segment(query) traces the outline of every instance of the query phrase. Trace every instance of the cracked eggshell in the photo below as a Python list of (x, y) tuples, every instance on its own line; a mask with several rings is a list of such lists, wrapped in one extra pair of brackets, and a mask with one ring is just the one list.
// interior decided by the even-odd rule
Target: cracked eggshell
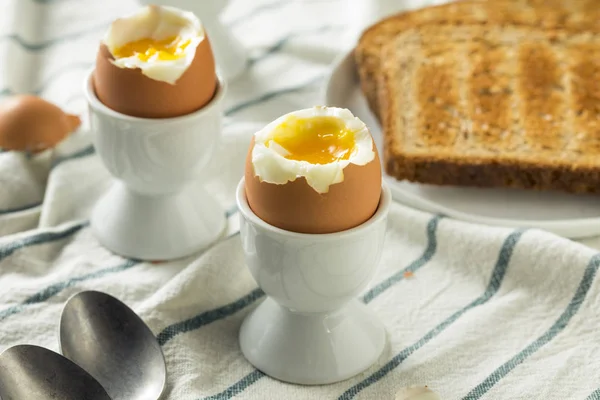
[(217, 81), (215, 60), (208, 36), (204, 35), (203, 40), (196, 46), (194, 59), (187, 69), (176, 82), (172, 84), (150, 78), (143, 74), (139, 68), (122, 68), (113, 64), (114, 57), (105, 44), (101, 44), (97, 55), (96, 66), (93, 76), (93, 83), (95, 92), (101, 102), (113, 110), (130, 116), (146, 118), (169, 118), (185, 115), (198, 110), (210, 102), (217, 89)]
[(245, 187), (248, 203), (253, 212), (264, 221), (276, 227), (298, 233), (321, 234), (338, 232), (353, 228), (365, 222), (372, 217), (378, 207), (381, 191), (381, 169), (379, 156), (375, 144), (373, 148), (375, 155), (374, 159), (365, 165), (350, 164), (343, 169), (344, 177), (342, 182), (331, 185), (327, 193), (320, 194), (309, 185), (304, 177), (299, 177), (295, 180), (284, 184), (274, 184), (261, 181), (255, 174), (252, 161), (252, 151), (254, 147), (254, 138), (253, 136), (246, 160), (245, 173)]
[(38, 153), (56, 146), (80, 126), (82, 120), (77, 116), (65, 113), (61, 108), (39, 97), (31, 95), (16, 95), (0, 103), (0, 149)]

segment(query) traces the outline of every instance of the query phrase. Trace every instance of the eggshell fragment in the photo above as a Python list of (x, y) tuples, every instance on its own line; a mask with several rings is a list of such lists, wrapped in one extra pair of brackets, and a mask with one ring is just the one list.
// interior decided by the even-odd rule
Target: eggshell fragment
[(320, 194), (310, 187), (304, 177), (300, 177), (293, 181), (285, 184), (275, 184), (263, 182), (255, 175), (252, 161), (253, 137), (246, 160), (245, 173), (245, 191), (250, 208), (259, 218), (276, 227), (293, 232), (319, 234), (339, 232), (358, 226), (371, 218), (377, 209), (381, 193), (381, 169), (379, 156), (374, 145), (375, 158), (367, 164), (361, 166), (350, 163), (343, 171), (344, 181), (331, 185), (327, 193)]
[(101, 43), (96, 60), (96, 66), (93, 76), (93, 81), (95, 92), (101, 102), (113, 110), (130, 116), (148, 118), (169, 118), (188, 114), (200, 109), (210, 101), (216, 92), (217, 82), (215, 61), (209, 39), (206, 35), (196, 48), (194, 58), (191, 64), (175, 84), (155, 80), (144, 75), (139, 68), (122, 68), (115, 65), (110, 61), (115, 59), (105, 44)]
[(0, 104), (0, 148), (7, 150), (24, 151), (35, 153), (54, 147), (80, 126), (81, 122), (78, 116), (68, 114), (55, 105), (41, 98), (31, 95), (20, 95), (11, 97)]
[(414, 386), (410, 387), (404, 388), (397, 392), (395, 399), (398, 400), (441, 400), (440, 396), (426, 386)]

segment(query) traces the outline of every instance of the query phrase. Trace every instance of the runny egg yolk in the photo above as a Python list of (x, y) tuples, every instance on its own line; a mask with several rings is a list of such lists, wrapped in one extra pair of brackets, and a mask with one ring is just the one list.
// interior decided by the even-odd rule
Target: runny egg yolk
[(134, 56), (143, 61), (164, 61), (175, 60), (183, 56), (186, 48), (190, 43), (190, 40), (182, 40), (177, 36), (159, 40), (155, 39), (142, 39), (128, 43), (115, 50), (112, 54), (117, 58), (126, 58)]
[(285, 158), (300, 161), (306, 161), (312, 164), (327, 164), (336, 161), (349, 159), (355, 147), (354, 132), (346, 128), (345, 123), (339, 118), (331, 116), (320, 116), (308, 118), (299, 118), (291, 116), (276, 128), (271, 140), (287, 151)]

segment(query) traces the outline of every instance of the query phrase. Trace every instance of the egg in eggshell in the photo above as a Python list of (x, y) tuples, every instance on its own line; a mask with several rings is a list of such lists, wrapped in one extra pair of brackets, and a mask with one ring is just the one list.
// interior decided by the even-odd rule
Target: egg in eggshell
[(376, 146), (366, 126), (347, 109), (328, 107), (314, 107), (284, 115), (256, 133), (252, 139), (245, 166), (245, 191), (249, 206), (258, 217), (276, 227), (298, 233), (321, 234), (339, 232), (358, 226), (372, 217), (378, 207), (381, 193), (382, 177), (380, 161)]
[(108, 107), (116, 111), (130, 116), (148, 118), (169, 118), (188, 114), (200, 109), (211, 100), (218, 88), (215, 61), (210, 42), (204, 28), (198, 18), (192, 13), (175, 8), (151, 5), (143, 8), (135, 14), (115, 20), (111, 25), (102, 42), (98, 51), (93, 79), (94, 90), (100, 101)]

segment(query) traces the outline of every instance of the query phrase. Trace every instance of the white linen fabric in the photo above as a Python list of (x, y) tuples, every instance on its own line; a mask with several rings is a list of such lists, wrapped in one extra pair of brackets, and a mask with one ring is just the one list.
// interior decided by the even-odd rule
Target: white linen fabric
[[(600, 278), (596, 276), (600, 262), (596, 238), (580, 244), (537, 230), (514, 230), (471, 225), (393, 204), (384, 251), (378, 272), (362, 299), (378, 314), (388, 330), (390, 345), (378, 363), (358, 377), (333, 385), (308, 387), (280, 383), (255, 370), (240, 354), (237, 337), (241, 321), (264, 297), (244, 265), (233, 193), (242, 173), (250, 134), (283, 113), (321, 103), (322, 81), (336, 56), (351, 45), (358, 23), (352, 20), (369, 4), (346, 0), (236, 0), (228, 8), (223, 18), (250, 51), (251, 60), (245, 73), (230, 86), (226, 101), (226, 124), (222, 142), (210, 170), (210, 188), (229, 211), (227, 235), (207, 251), (182, 260), (158, 264), (120, 258), (101, 247), (89, 230), (88, 217), (95, 202), (112, 180), (93, 150), (86, 126), (57, 150), (32, 157), (14, 152), (0, 152), (0, 351), (15, 344), (30, 343), (58, 350), (56, 330), (63, 303), (76, 292), (89, 289), (106, 291), (128, 304), (149, 324), (163, 348), (169, 371), (166, 400), (229, 399), (393, 399), (398, 389), (410, 385), (428, 385), (446, 399), (600, 399)], [(74, 113), (84, 114), (87, 108), (82, 93), (83, 77), (92, 65), (99, 40), (111, 20), (138, 7), (134, 0), (1, 0), (0, 5), (0, 90), (3, 94), (34, 92)], [(415, 2), (398, 2), (397, 7), (423, 5)]]

